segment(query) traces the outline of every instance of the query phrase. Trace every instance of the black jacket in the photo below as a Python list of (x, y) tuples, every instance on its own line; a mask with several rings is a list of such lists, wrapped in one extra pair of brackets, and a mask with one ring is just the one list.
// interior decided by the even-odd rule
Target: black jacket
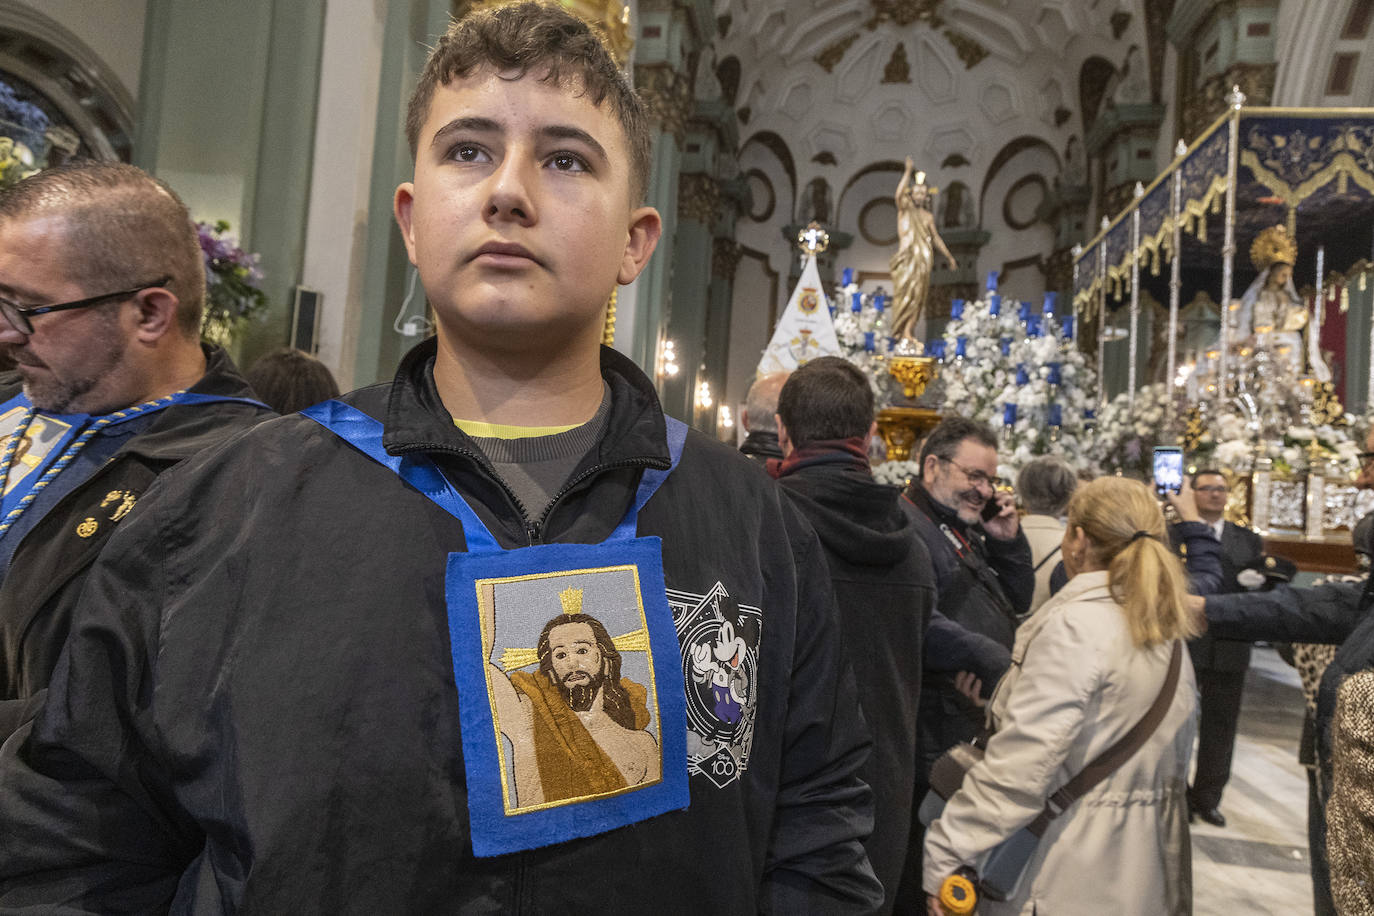
[[(1023, 531), (1009, 542), (984, 536), (980, 526), (974, 529), (964, 524), (955, 512), (933, 500), (918, 480), (906, 492), (908, 510), (915, 521), (917, 531), (928, 548), (936, 575), (940, 610), (948, 619), (997, 642), (1008, 650), (1007, 665), (1019, 617), (1028, 611), (1034, 588), (1034, 571), (1029, 544)], [(933, 760), (954, 744), (973, 738), (981, 728), (982, 712), (953, 688), (952, 671), (938, 673), (927, 667), (920, 704), (921, 789)], [(984, 687), (989, 691), (1006, 668), (984, 679)], [(965, 546), (956, 550), (956, 541)]]
[(775, 431), (759, 430), (749, 432), (739, 449), (742, 453), (759, 462), (763, 462), (771, 458), (781, 459), (783, 454), (779, 444), (778, 435)]
[[(290, 415), (167, 474), (110, 544), (90, 577), (76, 626), (42, 713), (1, 751), (0, 905), (61, 900), (82, 911), (168, 908), (176, 912), (407, 913), (865, 911), (882, 898), (860, 844), (871, 828), (871, 792), (856, 776), (870, 749), (835, 629), (833, 600), (814, 534), (749, 459), (699, 434), (690, 434), (680, 464), (639, 516), (638, 533), (662, 537), (664, 573), (675, 616), (760, 609), (752, 743), (745, 774), (692, 769), (690, 807), (590, 838), (494, 858), (473, 857), (444, 589), (446, 556), (464, 545), (461, 524), (425, 496), (309, 419)], [(604, 541), (628, 507), (644, 467), (667, 467), (664, 420), (649, 381), (623, 356), (603, 349), (602, 367), (613, 401), (606, 431), (540, 520), (526, 527), (510, 492), (444, 409), (432, 384), (433, 341), (408, 353), (394, 383), (356, 391), (345, 400), (383, 422), (389, 452), (431, 456), (503, 544)], [(720, 747), (688, 732), (688, 751), (705, 758)]]
[[(1263, 555), (1263, 542), (1260, 536), (1252, 530), (1238, 526), (1228, 521), (1224, 523), (1220, 545), (1221, 585), (1219, 591), (1229, 593), (1246, 591), (1236, 582), (1237, 573)], [(1220, 639), (1209, 633), (1205, 633), (1187, 643), (1195, 669), (1228, 672), (1244, 672), (1249, 666), (1251, 647), (1250, 641)]]
[(1339, 649), (1323, 675), (1318, 690), (1315, 726), (1317, 762), (1329, 777), (1331, 770), (1331, 728), (1340, 683), (1348, 674), (1374, 667), (1374, 595), (1374, 579), (1363, 582), (1335, 582), (1308, 588), (1279, 585), (1268, 591), (1215, 595), (1206, 598), (1207, 630), (1217, 638), (1339, 644)]
[[(47, 686), (69, 630), (73, 611), (90, 566), (127, 513), (126, 502), (139, 500), (158, 476), (182, 460), (221, 443), (272, 414), (268, 408), (235, 401), (178, 405), (161, 410), (142, 433), (134, 436), (90, 478), (58, 502), (25, 536), (14, 552), (11, 565), (0, 590), (0, 741), (18, 727), (26, 700)], [(188, 390), (193, 393), (243, 398), (256, 397), (223, 348), (206, 348), (206, 374)], [(17, 373), (0, 377), (0, 401), (7, 401), (20, 391)], [(86, 519), (96, 519), (95, 534), (78, 535), (78, 526)]]
[(914, 800), (918, 700), (921, 681), (923, 636), (935, 603), (935, 585), (928, 552), (916, 534), (911, 518), (900, 508), (900, 490), (875, 482), (866, 469), (853, 467), (850, 454), (837, 453), (833, 462), (811, 463), (779, 478), (780, 485), (816, 529), (825, 552), (840, 612), (841, 630), (859, 686), (864, 715), (874, 735), (874, 753), (862, 775), (873, 788), (876, 810), (874, 832), (866, 845), (877, 877), (889, 891), (883, 912), (890, 912), (906, 855)]

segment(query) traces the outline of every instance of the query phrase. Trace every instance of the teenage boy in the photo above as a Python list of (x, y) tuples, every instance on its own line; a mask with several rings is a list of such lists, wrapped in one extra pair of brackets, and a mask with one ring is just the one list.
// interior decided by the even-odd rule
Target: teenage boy
[[(429, 60), (407, 118), (416, 176), (395, 192), (395, 215), (438, 320), (438, 336), (407, 354), (393, 382), (361, 390), (317, 411), (272, 422), (178, 472), (140, 503), (93, 572), (45, 709), (0, 754), (0, 906), (67, 906), (67, 911), (464, 912), (866, 912), (882, 899), (860, 843), (872, 825), (870, 792), (855, 775), (868, 750), (816, 540), (747, 458), (665, 419), (646, 376), (598, 340), (610, 291), (640, 274), (660, 235), (659, 214), (641, 205), (649, 150), (642, 106), (587, 26), (559, 9), (529, 3), (471, 15), (452, 26)], [(588, 615), (601, 622), (611, 642), (586, 637)], [(568, 692), (545, 690), (537, 678), (557, 677)]]

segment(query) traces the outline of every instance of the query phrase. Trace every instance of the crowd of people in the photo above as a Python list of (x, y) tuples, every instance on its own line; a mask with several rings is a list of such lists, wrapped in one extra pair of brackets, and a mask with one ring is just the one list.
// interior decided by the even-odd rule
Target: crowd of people
[(918, 477), (902, 490), (873, 479), (874, 393), (861, 371), (834, 357), (756, 382), (742, 417), (750, 433), (738, 452), (666, 417), (644, 372), (600, 341), (607, 300), (646, 266), (663, 226), (643, 200), (651, 157), (645, 108), (593, 32), (560, 8), (526, 3), (466, 15), (434, 47), (407, 110), (415, 177), (395, 190), (394, 214), (435, 316), (437, 334), (408, 352), (391, 381), (342, 395), (321, 363), (293, 350), (269, 355), (245, 375), (199, 336), (205, 280), (192, 220), (172, 188), (130, 165), (67, 163), (0, 191), (0, 345), (12, 363), (0, 406), (0, 912), (954, 912), (962, 879), (989, 913), (1190, 913), (1189, 819), (1219, 824), (1249, 639), (1340, 643), (1315, 702), (1314, 850), (1330, 848), (1313, 873), (1341, 902), (1365, 899), (1370, 824), (1367, 715), (1374, 647), (1362, 583), (1229, 596), (1261, 562), (1257, 537), (1223, 520), (1225, 479), (1203, 470), (1164, 506), (1145, 484), (1117, 477), (1084, 482), (1062, 460), (1041, 458), (1002, 481), (995, 433), (968, 418), (946, 418), (920, 444)]

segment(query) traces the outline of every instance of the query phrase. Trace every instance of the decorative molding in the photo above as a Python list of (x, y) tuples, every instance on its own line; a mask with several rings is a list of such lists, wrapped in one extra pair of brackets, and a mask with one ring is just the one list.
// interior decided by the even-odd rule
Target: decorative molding
[[(1042, 175), (1033, 173), (1023, 176), (1011, 185), (1003, 199), (1002, 208), (1002, 216), (1007, 225), (1014, 230), (1020, 231), (1031, 228), (1040, 221), (1038, 214), (1048, 198), (1050, 188)], [(1041, 198), (1030, 218), (1026, 220), (1017, 219), (1011, 208), (1014, 196), (1023, 188), (1030, 185), (1038, 185), (1041, 192)]]
[(697, 222), (709, 226), (713, 224), (720, 210), (721, 190), (719, 181), (712, 176), (702, 173), (693, 173), (679, 175), (678, 202), (678, 214), (680, 218)]
[(865, 25), (870, 30), (875, 30), (879, 24), (891, 23), (904, 28), (923, 21), (935, 29), (944, 24), (940, 14), (941, 0), (869, 0), (874, 14)]
[(964, 64), (966, 70), (971, 69), (988, 56), (989, 51), (973, 38), (951, 29), (947, 29), (943, 33)]
[(881, 81), (882, 84), (911, 84), (911, 69), (904, 43), (898, 41), (885, 67)]
[(814, 61), (828, 73), (832, 73), (834, 69), (840, 62), (847, 51), (860, 36), (857, 32), (837, 40), (826, 47), (814, 57)]
[(680, 146), (684, 137), (686, 124), (693, 111), (694, 105), (691, 82), (686, 76), (675, 71), (665, 64), (635, 66), (636, 90), (645, 103), (650, 121), (664, 132), (672, 135)]
[(764, 171), (754, 168), (746, 172), (744, 176), (746, 180), (756, 179), (761, 182), (767, 195), (766, 202), (756, 209), (751, 208), (747, 215), (752, 220), (759, 222), (767, 222), (773, 215), (776, 205), (776, 192), (771, 181)]
[[(895, 204), (891, 197), (878, 197), (869, 201), (861, 208), (857, 222), (859, 232), (866, 242), (876, 247), (883, 248), (891, 247), (897, 244), (899, 238), (896, 228)], [(870, 219), (874, 216), (874, 211), (886, 207), (894, 211), (892, 220), (893, 228), (891, 237), (880, 237), (875, 235), (869, 224)]]
[(1229, 108), (1224, 98), (1233, 85), (1238, 85), (1246, 97), (1247, 107), (1268, 107), (1272, 101), (1277, 71), (1277, 63), (1256, 64), (1236, 62), (1221, 73), (1208, 78), (1197, 91), (1184, 95), (1182, 109), (1182, 137), (1188, 140), (1196, 138)]

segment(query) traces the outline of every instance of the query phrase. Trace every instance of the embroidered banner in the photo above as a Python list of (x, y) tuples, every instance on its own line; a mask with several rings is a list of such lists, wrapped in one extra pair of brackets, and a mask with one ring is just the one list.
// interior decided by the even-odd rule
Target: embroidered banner
[(678, 640), (666, 598), (657, 537), (593, 545), (553, 544), (500, 553), (450, 555), (446, 583), (454, 673), (458, 689), (474, 854), (490, 856), (586, 837), (689, 805), (684, 688)]

